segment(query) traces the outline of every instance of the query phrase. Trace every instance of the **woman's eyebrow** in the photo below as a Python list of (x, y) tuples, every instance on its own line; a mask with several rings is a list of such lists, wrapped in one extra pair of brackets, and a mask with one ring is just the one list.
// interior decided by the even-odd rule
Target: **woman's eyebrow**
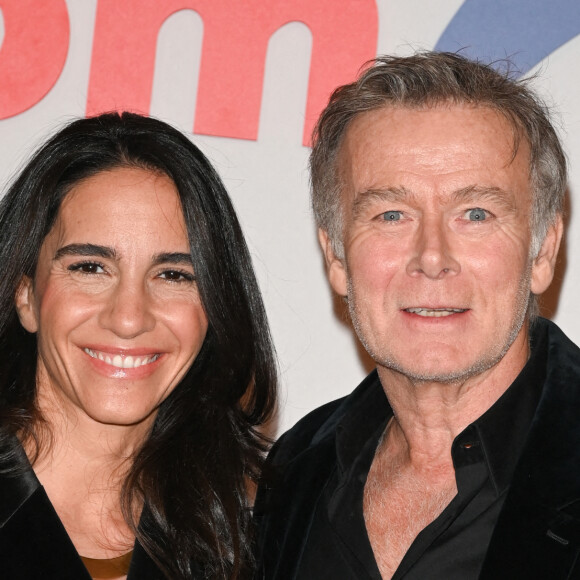
[(65, 256), (95, 256), (103, 258), (114, 259), (117, 257), (114, 249), (110, 247), (87, 243), (73, 243), (59, 248), (56, 252), (53, 259), (56, 260), (60, 259)]
[[(79, 244), (75, 243), (64, 246), (58, 249), (55, 254), (54, 261), (66, 256), (94, 256), (109, 259), (117, 259), (117, 254), (114, 248), (89, 243), (83, 244)], [(152, 262), (155, 266), (163, 263), (192, 265), (192, 259), (190, 253), (174, 252), (165, 252), (154, 255)]]
[(156, 254), (153, 259), (153, 265), (166, 264), (179, 264), (191, 266), (193, 265), (191, 254), (187, 253), (175, 252), (164, 253)]

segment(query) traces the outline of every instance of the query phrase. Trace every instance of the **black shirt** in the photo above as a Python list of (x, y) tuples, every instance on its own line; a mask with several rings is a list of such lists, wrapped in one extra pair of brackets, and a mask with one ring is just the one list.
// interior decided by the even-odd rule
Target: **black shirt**
[[(475, 495), (459, 508), (454, 500), (445, 514), (420, 534), (397, 572), (399, 578), (473, 578), (481, 568), (478, 580), (580, 580), (580, 351), (552, 321), (537, 319), (530, 329), (533, 338), (531, 359), (500, 402), (473, 424), (481, 452), (474, 462), (484, 467), (487, 489), (495, 495), (489, 499), (474, 483)], [(378, 574), (362, 518), (362, 490), (372, 455), (364, 445), (375, 445), (391, 411), (375, 370), (351, 394), (315, 409), (284, 434), (272, 448), (255, 501), (257, 580), (367, 580)], [(496, 522), (490, 539), (485, 530), (485, 522)], [(461, 460), (462, 451), (454, 449), (459, 477)], [(355, 491), (355, 502), (348, 501), (348, 488)], [(486, 514), (502, 506), (498, 516)], [(537, 392), (541, 385), (543, 390), (536, 407)], [(366, 471), (363, 464), (364, 452), (368, 453)], [(460, 482), (459, 493), (463, 495), (465, 486)], [(481, 555), (489, 544), (482, 564)], [(522, 397), (516, 403), (518, 388)], [(468, 513), (479, 514), (470, 520)], [(531, 409), (536, 408), (530, 423)]]
[[(538, 345), (532, 345), (536, 353), (510, 387), (491, 408), (455, 438), (451, 452), (455, 471), (458, 493), (444, 511), (416, 537), (394, 575), (392, 580), (466, 580), (478, 578), (487, 548), (538, 403), (545, 377), (546, 349)], [(385, 414), (385, 395), (377, 390), (357, 411), (346, 416), (337, 428), (336, 443), (337, 467), (329, 479), (316, 508), (300, 568), (300, 577), (319, 580), (334, 579), (381, 580), (367, 534), (363, 514), (363, 500), (364, 486), (378, 443), (392, 412), (389, 406)]]

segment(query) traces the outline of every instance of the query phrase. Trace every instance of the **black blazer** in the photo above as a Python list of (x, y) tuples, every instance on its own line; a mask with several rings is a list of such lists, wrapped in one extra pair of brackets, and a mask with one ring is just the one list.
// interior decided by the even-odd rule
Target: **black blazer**
[[(580, 580), (580, 350), (551, 322), (540, 319), (534, 326), (534, 332), (548, 350), (546, 380), (524, 449), (520, 457), (502, 511), (496, 524), (480, 576), (480, 580)], [(267, 580), (291, 580), (297, 578), (303, 547), (307, 544), (311, 519), (323, 488), (335, 465), (334, 429), (348, 410), (350, 401), (377, 379), (374, 372), (348, 397), (320, 408), (303, 419), (277, 443), (268, 461), (281, 472), (271, 487), (263, 486), (259, 490), (255, 510), (259, 530), (257, 544), (259, 567), (256, 578)]]
[[(14, 453), (20, 466), (18, 475), (12, 477), (0, 472), (0, 579), (5, 580), (92, 580), (43, 488), (40, 484), (29, 464), (20, 445), (16, 442), (14, 446)], [(127, 580), (164, 580), (164, 577), (139, 544), (136, 543)]]

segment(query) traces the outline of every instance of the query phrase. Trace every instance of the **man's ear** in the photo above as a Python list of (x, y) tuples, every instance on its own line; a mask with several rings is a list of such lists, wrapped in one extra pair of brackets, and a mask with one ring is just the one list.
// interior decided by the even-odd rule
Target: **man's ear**
[(563, 233), (563, 220), (561, 215), (559, 214), (553, 224), (549, 227), (538, 254), (534, 259), (532, 264), (531, 287), (532, 293), (538, 295), (543, 293), (549, 286), (552, 281), (554, 275), (558, 252)]
[(33, 282), (28, 276), (23, 276), (15, 295), (15, 304), (19, 319), (21, 324), (27, 331), (33, 333), (38, 331), (38, 323), (35, 302)]
[(318, 239), (324, 254), (329, 281), (334, 291), (341, 296), (347, 296), (347, 275), (344, 260), (336, 256), (327, 232), (322, 229), (318, 229)]

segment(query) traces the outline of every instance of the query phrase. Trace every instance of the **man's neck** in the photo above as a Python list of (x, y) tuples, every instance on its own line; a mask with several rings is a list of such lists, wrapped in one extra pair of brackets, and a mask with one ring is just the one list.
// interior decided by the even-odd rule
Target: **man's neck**
[(451, 445), (456, 436), (491, 407), (506, 391), (525, 365), (529, 355), (528, 340), (513, 343), (503, 358), (496, 364), (483, 372), (452, 382), (444, 382), (416, 380), (390, 368), (378, 367), (378, 373), (387, 397), (395, 415), (384, 442), (391, 448), (391, 454), (395, 448), (400, 460), (419, 469), (433, 469), (442, 462), (451, 466)]

